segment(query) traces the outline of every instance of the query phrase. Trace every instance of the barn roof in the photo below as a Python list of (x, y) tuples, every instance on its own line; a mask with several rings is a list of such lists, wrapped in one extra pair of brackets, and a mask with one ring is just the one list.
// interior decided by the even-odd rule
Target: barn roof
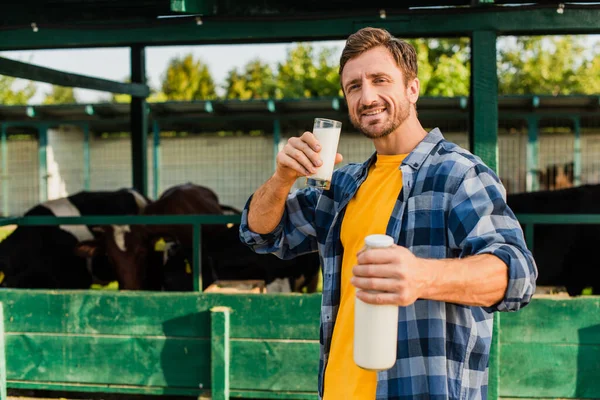
[[(317, 116), (341, 119), (347, 122), (347, 107), (344, 98), (318, 98), (311, 99), (253, 100), (246, 101), (232, 100), (176, 102), (148, 103), (150, 122), (158, 121), (162, 130), (215, 131), (242, 131), (261, 130), (269, 132), (273, 131), (273, 121), (278, 120), (283, 129), (304, 129), (310, 126), (312, 119)], [(130, 106), (126, 103), (100, 103), (91, 104), (42, 105), (38, 106), (0, 106), (0, 123), (35, 126), (41, 123), (52, 125), (64, 124), (70, 122), (86, 122), (91, 130), (97, 132), (123, 132), (129, 130)], [(500, 119), (521, 119), (528, 115), (536, 115), (548, 118), (569, 118), (577, 115), (584, 117), (584, 121), (594, 117), (597, 121), (600, 108), (600, 96), (585, 96), (499, 96)], [(420, 117), (426, 124), (440, 125), (450, 127), (464, 127), (468, 116), (468, 97), (421, 97), (417, 104)]]

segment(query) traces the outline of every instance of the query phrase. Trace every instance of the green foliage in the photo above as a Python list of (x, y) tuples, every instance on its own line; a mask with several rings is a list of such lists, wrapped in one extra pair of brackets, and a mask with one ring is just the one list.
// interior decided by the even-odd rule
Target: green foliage
[(421, 86), (421, 96), (463, 96), (469, 94), (470, 80), (470, 49), (468, 39), (464, 38), (456, 39), (418, 39), (408, 40), (416, 49), (419, 69), (418, 76)]
[(237, 68), (232, 69), (229, 73), (224, 86), (226, 99), (241, 99), (241, 100), (274, 98), (276, 91), (276, 83), (275, 76), (270, 66), (258, 59), (250, 61), (239, 73)]
[(77, 99), (74, 93), (74, 89), (71, 87), (65, 87), (61, 86), (53, 85), (51, 91), (47, 93), (42, 103), (45, 104), (71, 104), (78, 103)]
[(316, 57), (317, 63), (314, 62), (314, 51), (311, 44), (299, 43), (296, 47), (289, 50), (288, 51), (286, 60), (278, 65), (277, 85), (277, 98), (305, 98), (325, 96), (341, 96), (341, 92), (337, 70), (338, 66), (337, 62), (332, 60), (333, 50), (324, 47)]
[(177, 57), (171, 59), (162, 81), (162, 91), (168, 100), (188, 101), (195, 100), (209, 100), (217, 98), (214, 82), (207, 65), (200, 60), (195, 60), (191, 54), (181, 58)]
[(600, 92), (600, 52), (597, 45), (593, 48), (587, 48), (583, 41), (583, 36), (568, 36), (520, 37), (516, 39), (505, 39), (500, 47), (498, 65), (499, 87), (499, 94), (541, 94), (558, 95), (581, 94), (594, 94)]
[(17, 78), (0, 75), (0, 104), (5, 105), (26, 105), (35, 94), (37, 90), (35, 83), (29, 82), (23, 89), (14, 89), (13, 86)]

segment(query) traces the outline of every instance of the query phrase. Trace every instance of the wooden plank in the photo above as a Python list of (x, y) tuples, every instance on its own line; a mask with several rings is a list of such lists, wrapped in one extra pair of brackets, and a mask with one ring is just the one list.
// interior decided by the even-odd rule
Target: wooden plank
[(452, 11), (447, 9), (431, 10), (427, 12), (388, 13), (387, 18), (382, 20), (377, 13), (370, 12), (332, 18), (324, 13), (307, 18), (285, 19), (275, 15), (269, 21), (259, 18), (237, 19), (233, 22), (213, 20), (199, 27), (192, 18), (181, 18), (177, 21), (160, 19), (131, 27), (126, 25), (120, 28), (113, 26), (103, 30), (101, 26), (89, 27), (75, 25), (71, 28), (43, 26), (43, 34), (33, 34), (30, 27), (4, 30), (0, 38), (0, 51), (29, 49), (82, 47), (148, 45), (180, 45), (186, 43), (202, 44), (322, 40), (343, 40), (361, 27), (370, 26), (385, 28), (399, 36), (430, 37), (465, 35), (477, 30), (492, 30), (504, 35), (517, 34), (590, 34), (599, 33), (600, 9), (570, 5), (563, 14), (556, 13), (556, 7), (522, 9), (518, 7), (489, 10), (482, 8), (474, 11), (463, 9)]
[(6, 388), (6, 374), (5, 349), (4, 319), (3, 306), (0, 301), (0, 400), (5, 400), (7, 395)]
[(215, 307), (211, 309), (211, 360), (212, 364), (211, 383), (211, 396), (213, 400), (228, 400), (230, 395), (230, 309), (226, 307)]
[(146, 84), (126, 83), (120, 82), (60, 71), (22, 62), (0, 57), (0, 74), (4, 75), (62, 86), (90, 89), (115, 93), (121, 93), (144, 98), (149, 96), (150, 90)]
[(498, 389), (499, 391), (499, 375), (501, 362), (500, 343), (499, 337), (500, 331), (500, 320), (501, 318), (499, 313), (494, 313), (493, 319), (492, 340), (490, 352), (488, 384), (488, 400), (497, 400), (499, 396)]
[(600, 398), (600, 345), (586, 345), (535, 343), (528, 342), (503, 344), (501, 349), (502, 355), (502, 363), (500, 373), (500, 397), (559, 398), (569, 398), (596, 399)]
[[(59, 385), (76, 390), (82, 385), (103, 386), (108, 388), (137, 387), (144, 393), (146, 388), (167, 388), (200, 392), (211, 388), (211, 354), (210, 341), (205, 339), (150, 337), (96, 336), (88, 335), (8, 334), (6, 338), (7, 346), (7, 358), (10, 362), (7, 379), (10, 387), (23, 387), (25, 383)], [(319, 354), (318, 341), (296, 341), (232, 340), (231, 345), (231, 390), (246, 390), (304, 392), (316, 391)]]
[(498, 161), (498, 137), (497, 133), (498, 123), (498, 91), (496, 57), (496, 32), (488, 30), (472, 32), (471, 43), (471, 70), (470, 111), (469, 115), (471, 126), (469, 133), (471, 151), (480, 157), (492, 170), (497, 171)]
[(594, 296), (587, 296), (574, 298), (536, 298), (526, 307), (516, 313), (503, 313), (501, 317), (500, 338), (502, 344), (513, 343), (562, 343), (588, 345), (596, 345), (600, 343), (600, 297)]
[(269, 294), (216, 294), (148, 292), (128, 292), (68, 291), (12, 290), (0, 290), (0, 301), (5, 304), (6, 331), (12, 333), (27, 332), (122, 335), (127, 336), (149, 335), (200, 338), (210, 338), (210, 307), (224, 306), (232, 309), (231, 338), (290, 339), (319, 340), (320, 294), (301, 295)]

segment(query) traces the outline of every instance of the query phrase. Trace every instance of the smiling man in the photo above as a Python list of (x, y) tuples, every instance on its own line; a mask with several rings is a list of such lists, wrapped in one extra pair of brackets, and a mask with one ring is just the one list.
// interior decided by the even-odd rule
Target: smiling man
[[(321, 359), (319, 375), (319, 395), (328, 400), (354, 399), (486, 399), (493, 315), (494, 311), (515, 311), (528, 304), (534, 292), (537, 269), (518, 222), (506, 203), (506, 192), (495, 173), (476, 156), (445, 139), (439, 129), (424, 130), (417, 117), (416, 105), (419, 93), (417, 58), (413, 47), (382, 29), (364, 28), (349, 37), (340, 59), (340, 79), (353, 125), (374, 143), (376, 152), (362, 164), (350, 164), (335, 171), (330, 189), (305, 188), (289, 193), (296, 179), (310, 174), (321, 164), (319, 144), (310, 131), (290, 140), (277, 156), (277, 169), (273, 176), (251, 196), (242, 214), (241, 238), (257, 252), (272, 253), (285, 258), (319, 250), (323, 261), (323, 294), (321, 318)], [(356, 297), (371, 304), (392, 304), (398, 307), (398, 344), (395, 364), (391, 369), (375, 372), (361, 369), (353, 362), (354, 302)], [(362, 251), (365, 235), (383, 233), (393, 237), (396, 244), (391, 248)]]

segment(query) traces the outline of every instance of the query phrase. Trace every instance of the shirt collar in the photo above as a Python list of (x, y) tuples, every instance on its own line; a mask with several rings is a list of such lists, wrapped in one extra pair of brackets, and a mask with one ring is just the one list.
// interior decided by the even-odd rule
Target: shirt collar
[[(407, 165), (416, 170), (418, 170), (434, 148), (444, 138), (440, 130), (437, 127), (428, 132), (428, 133), (409, 154), (403, 161), (401, 165)], [(377, 153), (375, 151), (363, 164), (355, 178), (359, 178), (363, 173), (365, 170), (366, 172), (376, 160)]]

